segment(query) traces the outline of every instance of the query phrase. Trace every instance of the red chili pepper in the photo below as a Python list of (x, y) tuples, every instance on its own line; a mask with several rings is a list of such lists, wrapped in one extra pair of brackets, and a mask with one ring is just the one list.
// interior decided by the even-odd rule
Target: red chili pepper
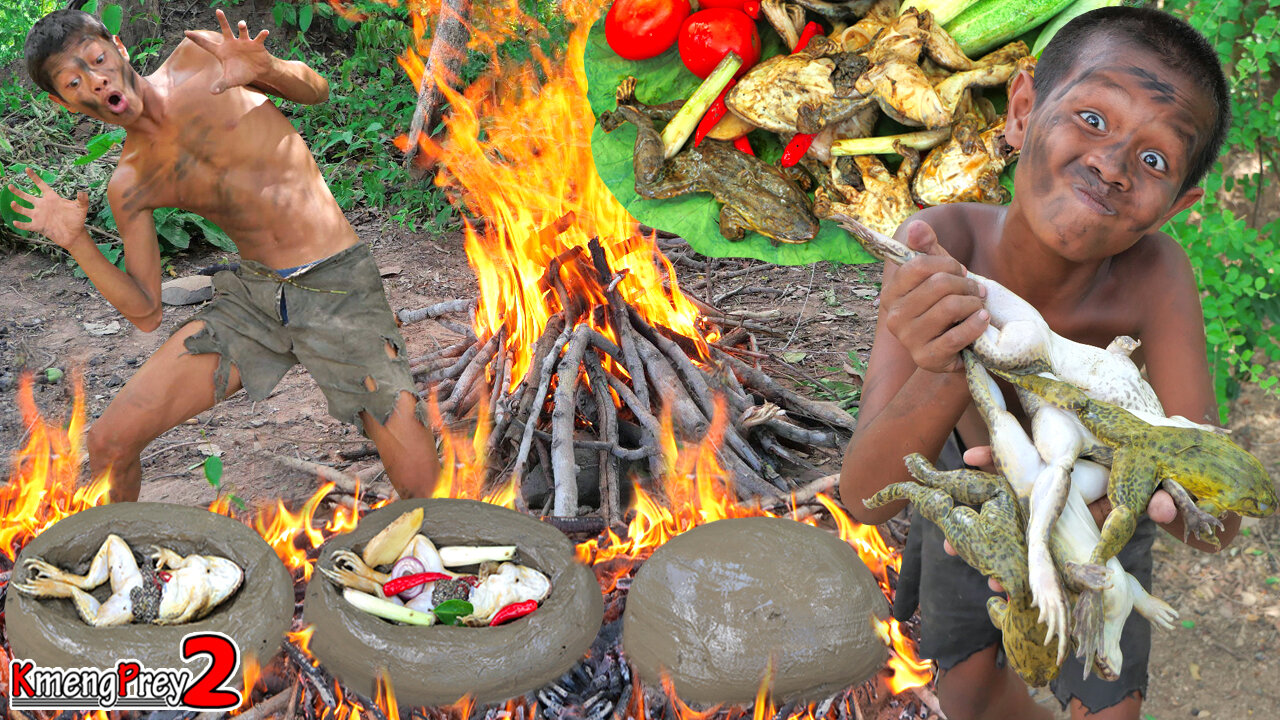
[(383, 596), (390, 597), (395, 596), (408, 589), (430, 582), (441, 580), (452, 579), (450, 575), (438, 572), (423, 572), (404, 576), (390, 580), (382, 586)]
[(496, 626), (529, 614), (533, 612), (538, 606), (537, 600), (528, 600), (510, 604), (500, 609), (494, 616), (489, 625)]
[(797, 43), (792, 53), (797, 53), (805, 49), (810, 41), (822, 30), (821, 26), (816, 21), (810, 21), (801, 32)]
[(698, 147), (712, 129), (727, 113), (728, 109), (725, 103), (725, 98), (728, 92), (736, 83), (736, 79), (731, 79), (708, 109), (696, 128), (694, 136), (694, 147)]
[(780, 161), (781, 166), (788, 167), (795, 165), (805, 155), (813, 141), (815, 135), (811, 134), (796, 134), (785, 148)]
[(755, 156), (755, 154), (748, 138), (748, 136), (744, 135), (734, 141), (735, 148), (749, 155)]

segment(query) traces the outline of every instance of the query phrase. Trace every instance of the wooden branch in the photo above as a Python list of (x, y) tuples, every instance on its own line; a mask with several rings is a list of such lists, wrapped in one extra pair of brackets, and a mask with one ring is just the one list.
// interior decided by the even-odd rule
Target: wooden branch
[[(599, 437), (601, 442), (610, 445), (616, 444), (618, 436), (617, 419), (617, 409), (609, 392), (606, 374), (598, 356), (593, 352), (586, 352), (585, 357), (586, 368), (591, 387), (597, 406), (597, 413), (600, 420)], [(610, 527), (621, 522), (620, 498), (617, 462), (608, 449), (601, 449), (599, 458), (601, 485), (601, 510)]]
[[(528, 408), (523, 400), (519, 414), (525, 423), (513, 470), (513, 478), (518, 489), (521, 481), (533, 438), (533, 431), (541, 414), (542, 405), (549, 388), (552, 371), (571, 335), (570, 329), (566, 327), (558, 335), (539, 368), (539, 378), (536, 389), (528, 399)], [(537, 412), (533, 410), (533, 404), (537, 402)]]
[(675, 426), (682, 435), (693, 437), (700, 437), (705, 434), (710, 422), (698, 409), (684, 387), (670, 363), (658, 349), (638, 334), (635, 338), (637, 349), (648, 375), (654, 386), (662, 391), (664, 404), (669, 404)]
[(471, 307), (477, 304), (478, 300), (474, 298), (470, 299), (455, 299), (412, 310), (402, 309), (395, 315), (401, 324), (409, 324), (451, 313), (465, 312)]
[(442, 402), (440, 407), (442, 412), (451, 412), (457, 407), (459, 402), (471, 392), (472, 387), (484, 373), (486, 367), (492, 359), (500, 346), (505, 335), (505, 327), (488, 339), (458, 378), (456, 385), (447, 399)]
[(855, 419), (845, 411), (830, 403), (811, 400), (802, 396), (779, 385), (765, 373), (750, 366), (727, 353), (713, 348), (713, 353), (727, 362), (741, 381), (764, 394), (766, 398), (797, 412), (832, 426), (852, 431), (855, 426)]
[[(264, 720), (283, 710), (289, 703), (297, 688), (297, 680), (287, 689), (278, 693), (255, 704), (237, 717), (246, 720)], [(247, 696), (250, 689), (246, 688), (245, 692)]]
[(338, 469), (317, 463), (287, 456), (272, 454), (267, 454), (268, 458), (281, 465), (313, 474), (326, 481), (333, 482), (338, 489), (353, 496), (357, 494), (358, 479), (353, 476)]
[[(610, 385), (632, 412), (643, 431), (642, 439), (644, 446), (661, 447), (657, 444), (662, 435), (661, 425), (651, 413), (648, 405), (641, 402), (637, 396), (621, 379), (610, 374), (605, 376)], [(649, 458), (650, 473), (652, 478), (656, 479), (661, 478), (665, 470), (662, 454), (659, 452)]]
[(471, 0), (442, 0), (435, 28), (431, 47), (420, 83), (418, 99), (410, 125), (409, 144), (406, 152), (405, 167), (410, 167), (417, 155), (420, 137), (424, 129), (430, 134), (440, 122), (444, 98), (437, 82), (452, 86), (457, 81), (459, 72), (466, 60), (470, 33), (468, 25), (472, 5)]
[(552, 431), (551, 454), (555, 498), (553, 514), (559, 516), (576, 516), (578, 512), (577, 466), (574, 455), (574, 440), (575, 394), (590, 327), (584, 323), (577, 326), (560, 362), (552, 413)]
[(439, 382), (446, 379), (455, 379), (460, 376), (481, 348), (478, 341), (469, 346), (467, 350), (456, 360), (444, 370), (427, 376), (421, 381), (430, 384)]

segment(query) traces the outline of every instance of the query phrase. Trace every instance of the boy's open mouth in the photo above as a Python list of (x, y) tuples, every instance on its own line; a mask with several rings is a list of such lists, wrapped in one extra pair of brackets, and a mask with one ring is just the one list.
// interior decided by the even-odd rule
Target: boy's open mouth
[(110, 93), (107, 97), (107, 106), (112, 112), (118, 114), (127, 109), (128, 104), (123, 94), (117, 91)]

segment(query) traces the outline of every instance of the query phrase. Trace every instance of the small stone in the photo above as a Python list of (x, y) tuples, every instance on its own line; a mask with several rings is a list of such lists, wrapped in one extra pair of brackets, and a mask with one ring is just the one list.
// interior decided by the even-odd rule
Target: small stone
[(192, 275), (168, 281), (162, 284), (162, 303), (173, 306), (191, 305), (207, 301), (213, 297), (212, 277), (203, 275)]
[(123, 384), (123, 380), (117, 375), (112, 375), (108, 377), (105, 383), (108, 387), (117, 387)]

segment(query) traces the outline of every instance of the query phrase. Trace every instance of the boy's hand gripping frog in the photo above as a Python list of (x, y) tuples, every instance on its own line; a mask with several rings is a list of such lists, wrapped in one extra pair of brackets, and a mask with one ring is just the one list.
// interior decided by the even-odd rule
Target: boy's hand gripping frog
[[(13, 584), (15, 590), (36, 598), (71, 598), (83, 621), (94, 626), (113, 626), (134, 622), (173, 625), (202, 619), (237, 590), (243, 579), (243, 570), (232, 561), (221, 557), (195, 554), (184, 556), (166, 548), (154, 546), (151, 556), (156, 562), (155, 570), (139, 567), (127, 542), (111, 533), (92, 559), (88, 573), (82, 576), (62, 570), (38, 558), (25, 560), (26, 581)], [(109, 580), (112, 593), (102, 604), (87, 592)]]

